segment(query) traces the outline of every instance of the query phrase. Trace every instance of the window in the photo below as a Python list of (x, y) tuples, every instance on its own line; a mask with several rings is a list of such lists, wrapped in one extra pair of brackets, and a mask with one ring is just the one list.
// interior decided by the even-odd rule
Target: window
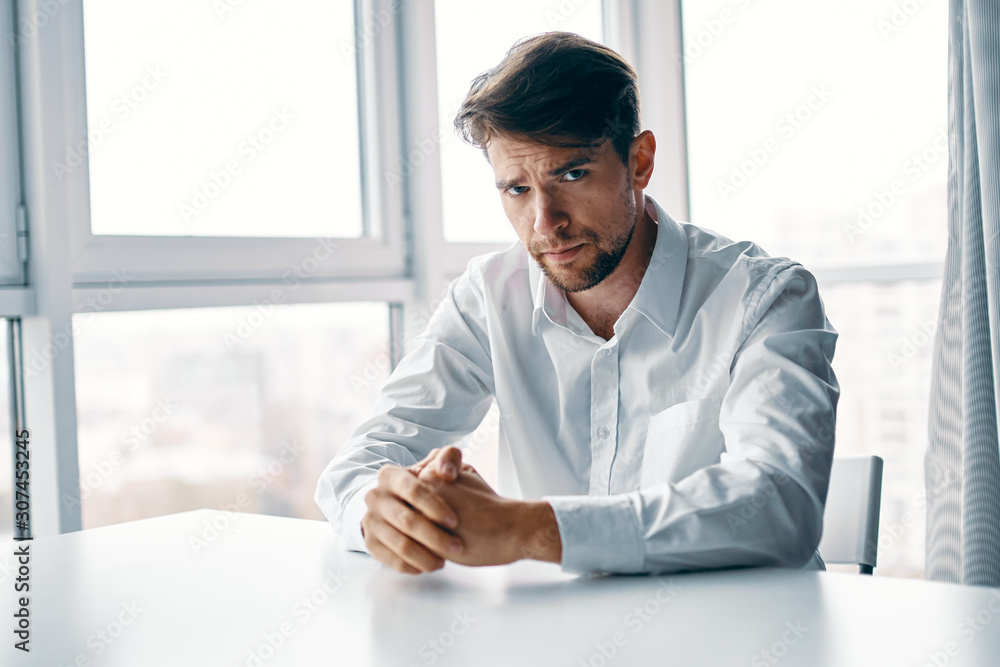
[[(402, 154), (398, 16), (402, 5), (384, 0), (129, 3), (86, 0), (78, 3), (19, 4), (7, 27), (22, 26), (19, 52), (27, 203), (33, 234), (32, 288), (44, 294), (24, 348), (56, 360), (26, 382), (27, 403), (41, 413), (54, 405), (52, 446), (58, 471), (39, 488), (56, 496), (39, 535), (236, 501), (250, 487), (249, 511), (319, 517), (311, 498), (317, 475), (366, 412), (390, 365), (390, 317), (415, 300), (404, 198), (383, 179)], [(0, 296), (0, 304), (36, 314), (34, 291)], [(65, 386), (76, 387), (77, 405), (64, 405)], [(57, 354), (72, 340), (75, 365)], [(77, 457), (81, 476), (74, 478), (65, 457)], [(261, 468), (270, 476), (259, 495), (255, 491)], [(0, 104), (0, 139), (7, 120)], [(289, 447), (305, 448), (290, 462)]]
[(475, 77), (498, 63), (514, 42), (521, 37), (553, 30), (573, 31), (596, 41), (602, 41), (602, 9), (600, 0), (576, 0), (569, 2), (558, 0), (517, 0), (505, 2), (464, 2), (460, 0), (435, 0), (435, 11), (437, 46), (438, 105), (440, 118), (442, 187), (444, 238), (448, 242), (513, 243), (517, 238), (501, 207), (492, 170), (481, 153), (458, 139), (453, 130), (454, 118)]
[[(85, 1), (84, 5), (91, 210), (91, 224), (94, 234), (266, 237), (362, 236), (362, 225), (356, 58), (339, 47), (353, 40), (354, 14), (351, 1), (287, 0), (281, 3), (207, 3), (195, 0), (154, 0), (138, 3), (122, 0)], [(84, 156), (68, 155), (77, 164)]]
[(81, 497), (84, 528), (201, 508), (236, 508), (241, 511), (307, 518), (323, 518), (311, 497), (319, 474), (374, 404), (375, 395), (389, 375), (389, 311), (384, 303), (340, 303), (261, 307), (219, 308), (76, 315), (76, 363)]
[[(47, 25), (64, 24), (67, 37), (59, 47), (71, 62), (85, 61), (85, 82), (74, 72), (60, 102), (69, 120), (57, 141), (65, 146), (63, 160), (51, 163), (49, 176), (76, 199), (69, 204), (74, 283), (106, 283), (119, 271), (137, 282), (173, 280), (277, 280), (312, 250), (317, 239), (326, 240), (325, 258), (310, 276), (317, 279), (366, 276), (399, 277), (406, 271), (402, 201), (385, 190), (380, 176), (399, 150), (393, 31), (381, 31), (374, 0), (300, 0), (245, 3), (154, 0), (142, 3), (87, 0), (79, 6), (61, 7)], [(361, 33), (361, 24), (380, 28)]]
[(771, 254), (786, 255), (812, 266), (942, 262), (945, 247), (947, 38), (944, 4), (926, 4), (899, 29), (889, 21), (893, 3), (854, 1), (832, 4), (722, 2), (706, 1), (684, 3), (684, 59), (687, 83), (691, 216), (694, 221), (735, 238), (752, 238)]
[[(683, 5), (683, 44), (675, 44), (676, 4), (575, 0), (492, 2), (361, 0), (259, 0), (244, 2), (84, 0), (80, 3), (13, 3), (22, 16), (0, 11), (0, 28), (18, 42), (21, 95), (0, 96), (0, 233), (16, 236), (14, 207), (20, 202), (16, 106), (21, 103), (25, 198), (34, 239), (68, 239), (68, 252), (56, 244), (33, 246), (32, 270), (60, 274), (51, 286), (40, 272), (31, 287), (48, 291), (36, 315), (54, 324), (48, 339), (28, 341), (42, 351), (75, 311), (75, 369), (52, 364), (51, 386), (76, 386), (78, 406), (55, 414), (58, 438), (78, 430), (84, 526), (231, 502), (250, 489), (249, 511), (317, 517), (311, 498), (315, 477), (365, 414), (389, 370), (389, 349), (399, 349), (399, 304), (410, 314), (426, 309), (471, 256), (515, 241), (483, 156), (454, 137), (451, 120), (473, 77), (496, 63), (517, 38), (549, 30), (570, 30), (610, 44), (636, 64), (643, 90), (645, 121), (658, 132), (661, 203), (690, 208), (692, 221), (801, 261), (818, 274), (831, 320), (841, 334), (835, 364), (842, 387), (837, 453), (877, 453), (887, 459), (879, 572), (919, 575), (922, 512), (906, 528), (922, 478), (930, 346), (944, 244), (946, 40), (943, 5), (923, 4), (900, 25), (889, 0), (815, 6), (784, 0), (690, 0)], [(488, 480), (495, 464), (496, 405), (467, 444)], [(15, 243), (0, 243), (0, 282), (19, 283), (22, 264)], [(13, 49), (0, 52), (0, 90), (15, 90)], [(3, 293), (0, 304), (34, 315), (34, 293)], [(277, 468), (288, 442), (306, 447), (296, 459)], [(288, 299), (251, 305), (293, 282)], [(276, 470), (258, 495), (256, 472)], [(64, 507), (61, 528), (74, 526), (73, 510)], [(436, 96), (419, 87), (436, 74)], [(77, 453), (73, 443), (57, 442), (55, 451)], [(683, 92), (674, 58), (685, 63)], [(72, 492), (72, 479), (48, 485)]]
[(931, 359), (940, 289), (939, 275), (946, 245), (947, 92), (947, 5), (923, 4), (900, 25), (891, 2), (802, 3), (785, 0), (767, 3), (690, 0), (684, 3), (684, 48), (692, 221), (738, 239), (756, 240), (768, 253), (795, 258), (817, 274), (830, 321), (840, 333), (834, 364), (842, 390), (838, 412), (836, 455), (877, 454), (885, 460), (878, 574), (923, 577), (923, 456), (926, 448)]

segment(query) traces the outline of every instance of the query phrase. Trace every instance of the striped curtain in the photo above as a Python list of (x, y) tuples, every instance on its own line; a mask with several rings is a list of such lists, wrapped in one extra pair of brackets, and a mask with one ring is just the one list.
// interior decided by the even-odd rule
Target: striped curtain
[(949, 111), (948, 240), (937, 336), (935, 342), (929, 425), (929, 445), (925, 460), (927, 511), (926, 578), (972, 585), (1000, 587), (1000, 448), (998, 442), (1000, 371), (1000, 4), (995, 0), (950, 0), (949, 27)]

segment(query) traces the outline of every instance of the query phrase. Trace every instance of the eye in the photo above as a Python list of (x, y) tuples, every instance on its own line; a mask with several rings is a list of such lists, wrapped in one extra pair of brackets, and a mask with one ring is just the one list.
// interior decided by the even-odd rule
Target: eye
[(522, 194), (527, 190), (527, 186), (512, 186), (506, 190), (507, 194), (512, 196), (516, 196)]
[(565, 173), (564, 180), (570, 181), (570, 182), (578, 180), (585, 176), (588, 170), (580, 169), (574, 169)]

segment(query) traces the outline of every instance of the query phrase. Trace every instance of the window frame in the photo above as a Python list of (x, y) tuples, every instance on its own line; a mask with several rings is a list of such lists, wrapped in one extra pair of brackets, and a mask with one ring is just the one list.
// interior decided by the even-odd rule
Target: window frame
[[(362, 228), (375, 234), (367, 238), (344, 238), (210, 237), (95, 235), (91, 232), (89, 167), (86, 163), (66, 174), (63, 185), (69, 198), (66, 214), (71, 243), (71, 262), (74, 285), (101, 284), (113, 279), (117, 270), (138, 282), (251, 280), (277, 282), (323, 245), (322, 257), (330, 256), (310, 276), (316, 279), (368, 277), (375, 278), (400, 277), (406, 274), (405, 226), (401, 202), (389, 192), (379, 174), (388, 173), (399, 153), (399, 132), (395, 109), (398, 55), (390, 31), (376, 31), (372, 38), (360, 37), (365, 26), (377, 25), (379, 13), (386, 11), (387, 0), (354, 0), (357, 53), (359, 105), (373, 113), (360, 113), (363, 221)], [(82, 0), (73, 0), (54, 13), (45, 29), (39, 31), (37, 41), (58, 69), (60, 86), (42, 86), (43, 103), (65, 110), (64, 124), (45, 127), (49, 146), (77, 146), (87, 135), (83, 10)], [(38, 177), (55, 179), (50, 169)], [(58, 31), (62, 39), (50, 38)]]
[(0, 98), (0, 145), (9, 146), (9, 150), (0, 151), (0, 286), (23, 286), (25, 281), (25, 264), (26, 255), (23, 237), (18, 233), (26, 230), (24, 213), (21, 174), (20, 124), (17, 103), (17, 59), (16, 44), (22, 38), (16, 24), (13, 4), (4, 4), (0, 11), (0, 35), (7, 36), (5, 48), (0, 49), (0, 91), (11, 91)]

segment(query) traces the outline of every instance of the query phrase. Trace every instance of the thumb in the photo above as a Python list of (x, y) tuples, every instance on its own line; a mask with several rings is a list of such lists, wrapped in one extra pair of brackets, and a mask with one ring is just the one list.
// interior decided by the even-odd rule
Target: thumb
[(448, 446), (440, 451), (434, 461), (430, 462), (430, 466), (434, 468), (434, 472), (442, 479), (449, 482), (456, 480), (462, 467), (462, 452), (458, 447), (452, 446)]

